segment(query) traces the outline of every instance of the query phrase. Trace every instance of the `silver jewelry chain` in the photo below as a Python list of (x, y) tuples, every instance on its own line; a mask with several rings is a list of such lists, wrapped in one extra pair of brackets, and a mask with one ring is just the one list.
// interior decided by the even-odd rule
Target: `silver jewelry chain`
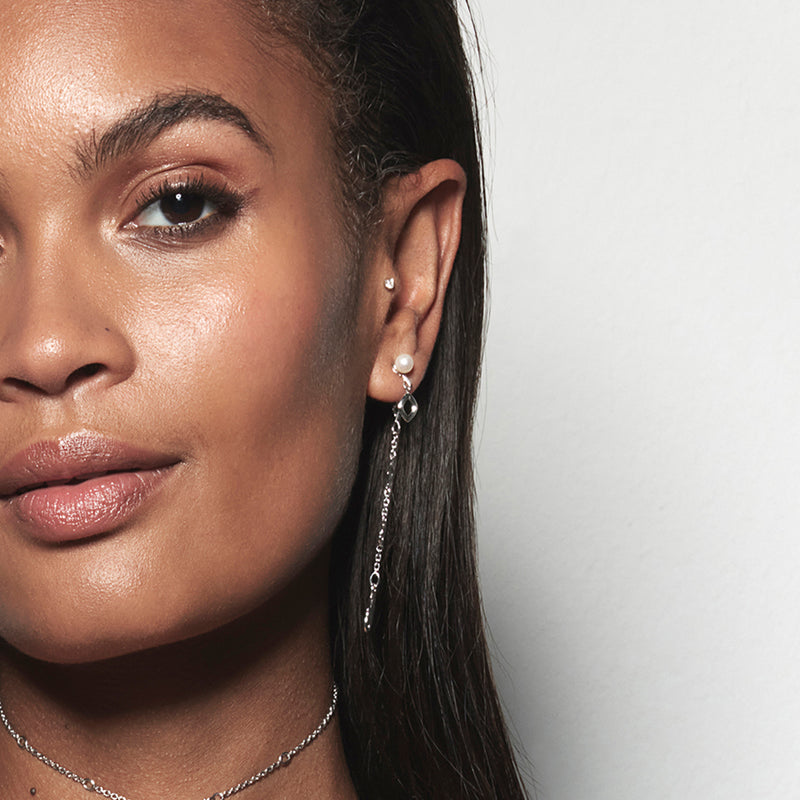
[(394, 407), (388, 462), (385, 474), (386, 478), (382, 495), (380, 511), (380, 527), (378, 532), (373, 569), (369, 578), (369, 599), (363, 622), (365, 633), (371, 630), (377, 592), (381, 581), (381, 566), (384, 547), (386, 527), (391, 500), (395, 472), (399, 435), (401, 428), (401, 419), (407, 423), (411, 421), (418, 412), (418, 404), (412, 393), (412, 384), (405, 374), (397, 373), (402, 380), (405, 392), (404, 396)]
[[(281, 754), (278, 759), (264, 769), (236, 785), (220, 792), (216, 792), (203, 800), (225, 800), (263, 780), (279, 768), (287, 766), (297, 754), (317, 739), (329, 724), (334, 715), (338, 699), (338, 687), (334, 682), (332, 693), (332, 701), (320, 724), (294, 748)], [(107, 789), (92, 779), (81, 776), (40, 752), (21, 734), (14, 730), (0, 701), (0, 719), (9, 733), (18, 745), (51, 769), (80, 785), (85, 789), (100, 795), (110, 800), (129, 800), (125, 796)]]

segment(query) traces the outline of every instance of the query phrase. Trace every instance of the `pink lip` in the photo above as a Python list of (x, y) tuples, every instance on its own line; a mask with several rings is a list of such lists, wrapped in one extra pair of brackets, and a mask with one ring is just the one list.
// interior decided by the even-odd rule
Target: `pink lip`
[(156, 490), (179, 459), (173, 455), (141, 449), (90, 432), (80, 432), (56, 440), (39, 442), (14, 455), (0, 470), (0, 504), (9, 506), (17, 519), (34, 538), (48, 542), (63, 542), (81, 539), (108, 532), (120, 526), (135, 513)]

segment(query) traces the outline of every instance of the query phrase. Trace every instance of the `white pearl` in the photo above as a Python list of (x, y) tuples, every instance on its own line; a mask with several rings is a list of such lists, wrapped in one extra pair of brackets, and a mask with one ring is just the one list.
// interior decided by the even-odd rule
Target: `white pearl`
[(399, 354), (394, 363), (394, 369), (401, 374), (408, 374), (414, 369), (414, 358), (409, 354)]

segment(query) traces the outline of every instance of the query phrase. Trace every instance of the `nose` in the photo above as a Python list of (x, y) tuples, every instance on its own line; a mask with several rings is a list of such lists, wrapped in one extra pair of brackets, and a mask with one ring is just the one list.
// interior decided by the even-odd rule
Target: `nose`
[(125, 380), (134, 370), (134, 354), (128, 338), (115, 322), (113, 311), (101, 298), (109, 294), (93, 289), (73, 274), (58, 274), (58, 269), (22, 275), (8, 293), (0, 288), (0, 402), (19, 402), (31, 397), (75, 394), (88, 388), (101, 388)]

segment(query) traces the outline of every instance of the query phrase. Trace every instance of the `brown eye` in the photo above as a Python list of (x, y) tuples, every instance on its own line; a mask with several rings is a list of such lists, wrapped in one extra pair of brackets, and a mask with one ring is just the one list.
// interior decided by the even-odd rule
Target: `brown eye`
[(176, 225), (194, 222), (202, 218), (207, 212), (208, 201), (202, 194), (188, 192), (177, 192), (161, 199), (158, 204), (160, 212), (169, 224)]
[(165, 227), (187, 225), (197, 222), (215, 213), (217, 207), (205, 195), (199, 192), (179, 190), (167, 193), (147, 205), (141, 212), (135, 221), (138, 226), (151, 227)]
[(179, 236), (183, 238), (208, 232), (208, 225), (218, 223), (223, 225), (236, 217), (242, 207), (243, 199), (240, 194), (226, 187), (206, 182), (201, 179), (195, 179), (182, 183), (165, 182), (149, 191), (139, 202), (139, 212), (131, 222), (132, 226), (162, 238), (166, 236)]

